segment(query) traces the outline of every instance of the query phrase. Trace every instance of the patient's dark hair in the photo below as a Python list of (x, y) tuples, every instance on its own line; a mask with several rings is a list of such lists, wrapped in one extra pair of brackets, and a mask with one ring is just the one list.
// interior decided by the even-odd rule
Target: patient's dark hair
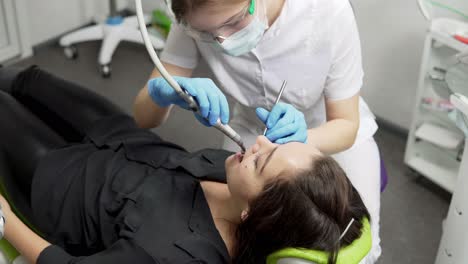
[[(336, 264), (339, 249), (350, 244), (361, 235), (362, 225), (361, 221), (365, 216), (370, 220), (368, 212), (360, 196), (347, 177), (343, 170), (333, 158), (326, 156), (315, 157), (310, 166), (310, 169), (301, 171), (293, 177), (279, 177), (265, 186), (263, 190), (254, 200), (249, 203), (249, 212), (246, 218), (239, 225), (236, 232), (236, 243), (232, 260), (234, 264), (265, 263), (267, 256), (275, 251), (289, 247), (296, 247), (314, 249), (329, 252), (328, 264)], [(356, 219), (340, 242), (339, 237), (346, 228), (352, 218)]]

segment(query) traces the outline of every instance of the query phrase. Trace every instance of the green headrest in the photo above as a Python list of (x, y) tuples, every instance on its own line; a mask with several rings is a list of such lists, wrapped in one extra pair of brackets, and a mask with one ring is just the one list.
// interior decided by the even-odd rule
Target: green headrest
[[(367, 255), (371, 248), (372, 244), (372, 239), (369, 220), (365, 217), (362, 222), (363, 225), (361, 237), (346, 247), (340, 249), (337, 260), (337, 264), (357, 264)], [(287, 248), (274, 252), (267, 257), (267, 264), (276, 264), (278, 260), (285, 258), (293, 258), (307, 260), (319, 264), (327, 264), (329, 254), (326, 252), (315, 250), (300, 248)]]
[[(0, 250), (5, 256), (10, 263), (13, 262), (14, 259), (20, 255), (18, 251), (6, 240), (4, 238), (0, 240)], [(23, 215), (21, 215), (17, 209), (11, 201), (12, 201), (10, 197), (6, 191), (5, 184), (2, 178), (0, 176), (0, 192), (10, 204), (10, 206), (15, 213), (18, 217), (21, 220), (27, 225), (34, 231), (38, 234), (40, 234), (40, 233), (36, 231)]]
[[(9, 263), (13, 262), (14, 259), (19, 256), (19, 252), (7, 241), (5, 239), (1, 239), (0, 242), (0, 251), (2, 252), (9, 262)], [(5, 188), (3, 182), (4, 181), (0, 181), (0, 194), (2, 194), (8, 201), (12, 201), (6, 197), (8, 197), (5, 191), (4, 192)]]

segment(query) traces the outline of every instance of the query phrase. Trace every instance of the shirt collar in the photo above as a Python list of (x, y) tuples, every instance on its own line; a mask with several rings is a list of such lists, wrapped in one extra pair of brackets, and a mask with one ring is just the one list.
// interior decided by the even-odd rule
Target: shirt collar
[[(193, 206), (191, 216), (188, 224), (192, 234), (182, 239), (175, 242), (176, 246), (182, 249), (197, 259), (202, 259), (210, 262), (207, 263), (231, 263), (228, 251), (224, 242), (215, 226), (213, 219), (202, 189), (198, 183), (195, 192)], [(209, 245), (217, 249), (215, 250), (206, 250)]]
[(189, 228), (193, 231), (208, 239), (208, 241), (212, 241), (213, 245), (221, 252), (226, 260), (230, 259), (226, 246), (221, 236), (216, 228), (212, 215), (203, 191), (200, 185), (198, 184), (195, 195), (194, 203), (191, 217), (189, 223)]

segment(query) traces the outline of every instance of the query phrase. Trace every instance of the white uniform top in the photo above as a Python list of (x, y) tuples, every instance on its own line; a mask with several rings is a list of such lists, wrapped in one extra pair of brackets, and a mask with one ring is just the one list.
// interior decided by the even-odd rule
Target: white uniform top
[[(222, 91), (234, 99), (230, 125), (242, 136), (247, 146), (255, 142), (256, 136), (262, 133), (264, 126), (256, 117), (255, 108), (260, 106), (271, 110), (283, 80), (287, 80), (288, 84), (281, 98), (281, 102), (289, 103), (304, 113), (309, 128), (314, 128), (326, 122), (324, 99), (339, 100), (350, 98), (358, 93), (363, 83), (363, 74), (359, 34), (352, 9), (348, 0), (286, 0), (280, 15), (270, 28), (265, 33), (257, 47), (247, 54), (236, 57), (225, 54), (215, 48), (211, 44), (193, 40), (178, 26), (174, 24), (169, 35), (165, 48), (161, 56), (162, 61), (186, 68), (195, 68), (201, 56), (205, 60), (215, 75), (215, 82)], [(377, 129), (374, 116), (361, 97), (360, 102), (360, 127), (355, 145), (372, 136)], [(235, 145), (225, 145), (228, 149), (238, 149)]]

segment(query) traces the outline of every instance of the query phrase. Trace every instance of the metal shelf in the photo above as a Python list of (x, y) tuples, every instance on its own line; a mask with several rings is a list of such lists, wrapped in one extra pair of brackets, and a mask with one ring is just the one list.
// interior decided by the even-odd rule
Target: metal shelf
[[(468, 48), (468, 46), (454, 39), (453, 35), (464, 25), (449, 20), (441, 19), (433, 21), (431, 28), (426, 38), (418, 86), (417, 96), (412, 125), (410, 130), (405, 153), (405, 163), (410, 167), (448, 191), (453, 193), (460, 165), (459, 159), (463, 147), (464, 135), (448, 117), (448, 106), (438, 107), (436, 103), (447, 101), (452, 93), (451, 89), (445, 81), (446, 72), (454, 63), (455, 55)], [(426, 98), (433, 99), (429, 106), (423, 102), (423, 97), (428, 102)]]
[(447, 155), (447, 153), (427, 142), (421, 141), (414, 144), (413, 155), (406, 161), (407, 165), (420, 173), (449, 192), (453, 192), (457, 178), (460, 163), (451, 155)]
[(456, 150), (460, 148), (464, 140), (464, 136), (460, 133), (450, 130), (438, 125), (432, 123), (426, 122), (421, 125), (415, 132), (416, 138), (426, 141), (438, 147), (443, 148), (449, 150)]
[(460, 52), (465, 51), (468, 47), (467, 45), (455, 39), (452, 35), (462, 32), (468, 32), (468, 23), (448, 18), (439, 18), (432, 21), (430, 29), (430, 33), (433, 39), (438, 42), (445, 46), (447, 46)]

